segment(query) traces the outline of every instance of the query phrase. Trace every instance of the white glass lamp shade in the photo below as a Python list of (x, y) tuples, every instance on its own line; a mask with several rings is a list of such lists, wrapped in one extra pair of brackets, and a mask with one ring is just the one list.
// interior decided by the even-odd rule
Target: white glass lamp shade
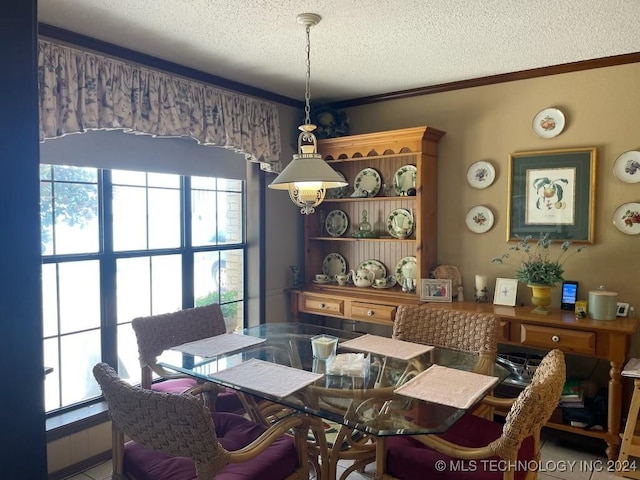
[(347, 182), (325, 162), (319, 154), (313, 153), (301, 153), (293, 155), (293, 159), (274, 181), (270, 184), (269, 188), (288, 191), (293, 202), (300, 207), (303, 214), (309, 214), (314, 212), (316, 207), (324, 200), (326, 189), (347, 186)]

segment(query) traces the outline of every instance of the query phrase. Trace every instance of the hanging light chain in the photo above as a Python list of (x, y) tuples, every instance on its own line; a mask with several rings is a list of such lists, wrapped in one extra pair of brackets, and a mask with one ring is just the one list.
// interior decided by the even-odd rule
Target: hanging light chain
[(306, 26), (306, 74), (305, 97), (305, 124), (311, 124), (310, 117), (310, 26), (308, 23)]

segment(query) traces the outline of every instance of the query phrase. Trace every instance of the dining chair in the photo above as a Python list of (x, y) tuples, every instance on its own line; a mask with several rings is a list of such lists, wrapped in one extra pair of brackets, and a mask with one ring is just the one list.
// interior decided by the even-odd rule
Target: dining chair
[[(113, 430), (113, 479), (160, 480), (218, 480), (309, 479), (306, 438), (309, 425), (305, 416), (290, 415), (268, 428), (236, 414), (224, 412), (211, 412), (198, 397), (188, 394), (159, 392), (131, 385), (119, 378), (115, 370), (105, 363), (99, 363), (94, 367), (93, 372), (106, 400)], [(294, 430), (294, 439), (285, 433)], [(132, 440), (124, 444), (124, 435)]]
[(563, 352), (557, 349), (551, 351), (543, 358), (530, 383), (515, 399), (500, 399), (486, 396), (483, 401), (494, 406), (511, 406), (503, 425), (472, 414), (466, 414), (442, 435), (401, 436), (391, 437), (377, 444), (377, 478), (410, 480), (428, 478), (441, 479), (528, 480), (537, 478), (537, 466), (540, 460), (540, 430), (556, 408), (565, 380), (566, 370)]
[(473, 312), (457, 311), (425, 305), (413, 305), (403, 304), (398, 306), (393, 326), (392, 337), (398, 339), (411, 342), (448, 348), (478, 354), (478, 361), (473, 371), (477, 373), (489, 373), (493, 371), (496, 359), (499, 329), (499, 319), (493, 314)]
[[(225, 321), (219, 303), (182, 310), (169, 313), (135, 318), (131, 323), (136, 336), (141, 370), (141, 386), (152, 390), (174, 393), (188, 392), (194, 394), (203, 394), (207, 399), (216, 398), (208, 407), (217, 411), (230, 412), (240, 412), (243, 408), (243, 403), (235, 391), (209, 383), (199, 383), (193, 378), (165, 370), (158, 362), (158, 357), (166, 350), (182, 344), (226, 333)], [(164, 380), (152, 382), (154, 373)]]

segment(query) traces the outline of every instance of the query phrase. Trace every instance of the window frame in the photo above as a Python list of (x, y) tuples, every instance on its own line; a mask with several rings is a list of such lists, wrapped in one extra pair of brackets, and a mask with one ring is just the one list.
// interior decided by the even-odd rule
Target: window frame
[[(190, 176), (179, 175), (180, 207), (180, 245), (176, 247), (120, 251), (113, 251), (113, 221), (106, 221), (113, 218), (113, 183), (110, 170), (96, 168), (98, 189), (98, 220), (99, 242), (98, 252), (75, 254), (42, 254), (42, 265), (57, 264), (87, 260), (97, 260), (99, 264), (100, 288), (100, 326), (101, 360), (115, 366), (118, 365), (117, 343), (117, 328), (128, 323), (133, 319), (118, 323), (116, 289), (116, 264), (119, 258), (152, 257), (167, 255), (180, 255), (182, 266), (182, 308), (191, 308), (195, 305), (194, 278), (194, 256), (200, 252), (221, 252), (233, 250), (242, 250), (242, 292), (238, 299), (226, 302), (219, 295), (218, 302), (222, 304), (242, 303), (242, 327), (247, 326), (247, 220), (247, 180), (240, 180), (241, 216), (241, 238), (239, 242), (196, 246), (192, 245), (191, 198), (192, 190)], [(58, 398), (59, 407), (46, 411), (47, 419), (89, 406), (101, 401), (101, 395), (67, 405), (62, 404), (60, 361), (61, 356), (58, 352), (58, 365), (53, 365), (55, 373), (47, 376), (47, 381), (56, 379), (59, 385)], [(57, 339), (59, 350), (62, 337), (77, 333), (77, 331), (62, 334), (59, 330), (53, 335), (42, 336), (43, 342), (48, 339)], [(42, 166), (53, 167), (60, 165), (42, 164)], [(215, 192), (225, 191), (216, 187)], [(60, 324), (59, 311), (56, 320)], [(46, 181), (56, 182), (53, 177)], [(150, 189), (148, 183), (145, 188)]]

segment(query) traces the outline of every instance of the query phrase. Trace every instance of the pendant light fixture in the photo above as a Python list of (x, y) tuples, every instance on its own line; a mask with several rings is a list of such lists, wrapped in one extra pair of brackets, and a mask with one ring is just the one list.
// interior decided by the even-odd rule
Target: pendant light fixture
[(346, 181), (323, 160), (321, 155), (317, 154), (317, 140), (313, 132), (317, 127), (310, 122), (310, 28), (318, 24), (321, 18), (318, 14), (304, 13), (297, 16), (298, 22), (304, 25), (306, 30), (306, 78), (305, 101), (305, 123), (299, 126), (300, 133), (298, 137), (298, 153), (293, 155), (293, 159), (269, 186), (271, 189), (288, 190), (292, 201), (301, 208), (301, 213), (306, 215), (314, 213), (315, 209), (324, 199), (327, 188), (334, 188), (349, 185)]

